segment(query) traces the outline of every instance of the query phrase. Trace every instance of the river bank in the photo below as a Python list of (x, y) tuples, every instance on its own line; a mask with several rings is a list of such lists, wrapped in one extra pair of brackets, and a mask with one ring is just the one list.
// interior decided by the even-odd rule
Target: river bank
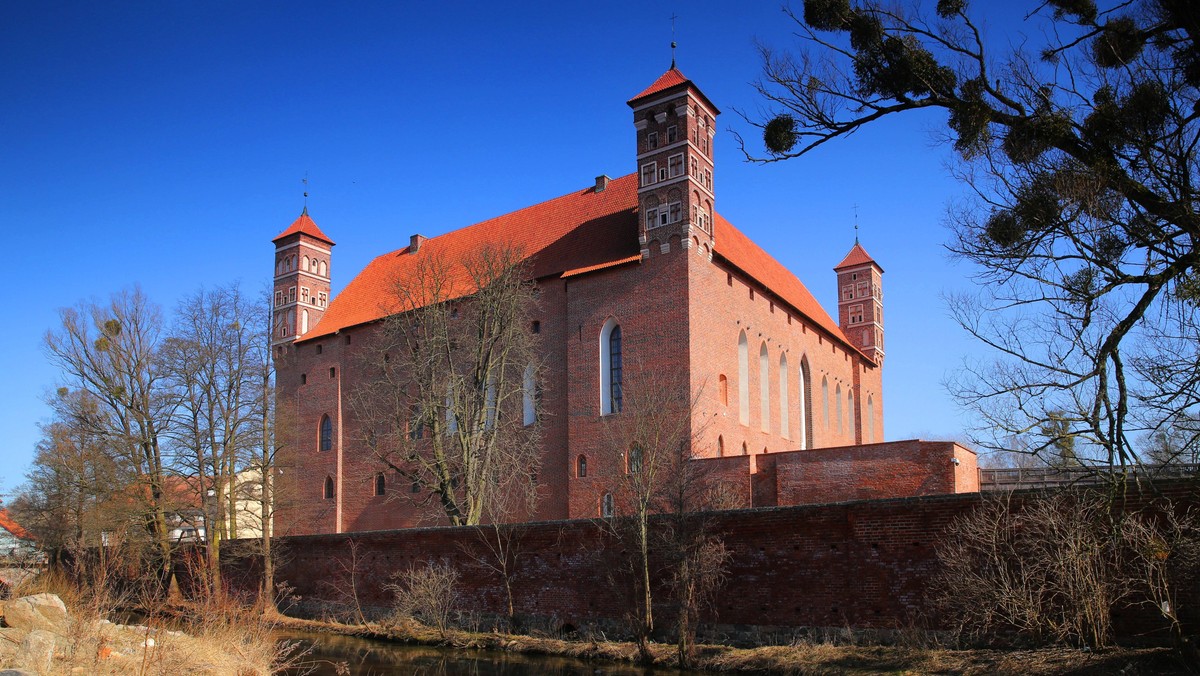
[[(835, 640), (799, 640), (790, 645), (746, 648), (712, 645), (698, 645), (693, 669), (697, 672), (780, 674), (868, 674), (891, 673), (914, 674), (1005, 674), (1035, 676), (1069, 673), (1083, 675), (1187, 674), (1168, 648), (1120, 648), (1096, 652), (1069, 648), (1045, 648), (1020, 650), (960, 649), (932, 645), (866, 645), (840, 644)], [(678, 667), (674, 645), (652, 644), (653, 661), (648, 665), (641, 661), (635, 643), (603, 640), (569, 640), (550, 637), (448, 630), (444, 633), (414, 623), (397, 626), (377, 624), (359, 625), (281, 617), (275, 623), (278, 628), (297, 632), (335, 634), (369, 640), (380, 644), (432, 646), (455, 650), (562, 656), (601, 663), (635, 665), (672, 669)]]

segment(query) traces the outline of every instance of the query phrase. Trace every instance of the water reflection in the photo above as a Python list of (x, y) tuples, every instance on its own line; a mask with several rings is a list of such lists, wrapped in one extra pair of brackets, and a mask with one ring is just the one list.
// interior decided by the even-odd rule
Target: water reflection
[(360, 638), (325, 634), (280, 632), (280, 639), (297, 642), (306, 653), (297, 667), (283, 672), (289, 675), (312, 674), (316, 676), (365, 675), (380, 676), (398, 674), (421, 676), (657, 676), (687, 674), (673, 669), (656, 669), (604, 662), (591, 662), (572, 658), (406, 645)]

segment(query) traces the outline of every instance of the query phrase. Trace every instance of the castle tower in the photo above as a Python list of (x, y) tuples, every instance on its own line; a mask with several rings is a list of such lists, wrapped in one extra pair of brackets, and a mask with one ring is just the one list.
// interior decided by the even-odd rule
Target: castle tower
[(839, 320), (840, 327), (852, 343), (877, 364), (882, 364), (884, 353), (883, 297), (881, 282), (883, 270), (857, 241), (839, 265), (834, 268), (837, 277)]
[(331, 248), (335, 245), (317, 226), (309, 216), (306, 206), (301, 215), (283, 232), (272, 240), (275, 245), (275, 262), (273, 312), (273, 346), (292, 342), (317, 325), (327, 307), (330, 297), (330, 268)]
[(650, 255), (649, 242), (656, 241), (665, 246), (676, 235), (685, 249), (694, 239), (712, 245), (714, 204), (713, 173), (713, 143), (715, 132), (715, 118), (720, 113), (701, 91), (673, 65), (649, 87), (628, 102), (634, 115), (639, 183), (638, 196), (640, 221), (639, 236), (643, 257)]

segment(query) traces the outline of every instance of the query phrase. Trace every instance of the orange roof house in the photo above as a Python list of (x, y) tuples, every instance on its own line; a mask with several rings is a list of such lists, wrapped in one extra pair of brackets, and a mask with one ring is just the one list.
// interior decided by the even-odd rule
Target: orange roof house
[[(691, 390), (697, 431), (692, 457), (746, 473), (730, 480), (745, 488), (747, 505), (784, 494), (783, 488), (758, 487), (756, 466), (776, 455), (883, 443), (883, 368), (882, 269), (857, 242), (834, 269), (838, 284), (836, 320), (796, 276), (717, 211), (714, 147), (719, 109), (674, 65), (628, 102), (633, 120), (632, 172), (613, 180), (605, 176), (564, 195), (437, 236), (412, 235), (407, 243), (390, 244), (333, 297), (331, 285), (333, 242), (305, 212), (274, 239), (274, 350), (278, 375), (278, 405), (296, 423), (284, 450), (292, 495), (304, 496), (279, 512), (280, 533), (331, 532), (409, 526), (421, 522), (421, 510), (402, 501), (380, 500), (357, 484), (380, 471), (363, 451), (347, 398), (373, 373), (355, 358), (360, 345), (370, 344), (380, 319), (410, 310), (393, 290), (432, 259), (447, 264), (452, 285), (467, 256), (488, 246), (519, 251), (539, 292), (531, 332), (537, 333), (545, 364), (539, 387), (544, 462), (537, 478), (545, 487), (538, 518), (592, 517), (604, 512), (612, 482), (624, 469), (605, 459), (600, 447), (606, 417), (621, 414), (620, 382), (636, 369), (678, 374)], [(450, 296), (470, 294), (470, 284), (460, 283)], [(876, 448), (873, 459), (888, 455)]]
[(32, 534), (22, 527), (13, 519), (8, 511), (0, 506), (0, 528), (6, 530), (14, 537), (20, 540), (32, 541), (35, 539)]

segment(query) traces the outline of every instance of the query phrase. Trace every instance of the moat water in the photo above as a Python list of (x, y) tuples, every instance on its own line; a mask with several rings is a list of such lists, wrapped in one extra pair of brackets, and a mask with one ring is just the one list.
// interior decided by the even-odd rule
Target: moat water
[(575, 658), (408, 645), (376, 640), (327, 634), (286, 631), (278, 633), (280, 640), (297, 643), (299, 652), (303, 652), (295, 668), (284, 671), (286, 675), (312, 674), (316, 676), (339, 676), (346, 673), (355, 676), (413, 675), (418, 676), (659, 676), (700, 673), (640, 667), (619, 663), (581, 660)]

